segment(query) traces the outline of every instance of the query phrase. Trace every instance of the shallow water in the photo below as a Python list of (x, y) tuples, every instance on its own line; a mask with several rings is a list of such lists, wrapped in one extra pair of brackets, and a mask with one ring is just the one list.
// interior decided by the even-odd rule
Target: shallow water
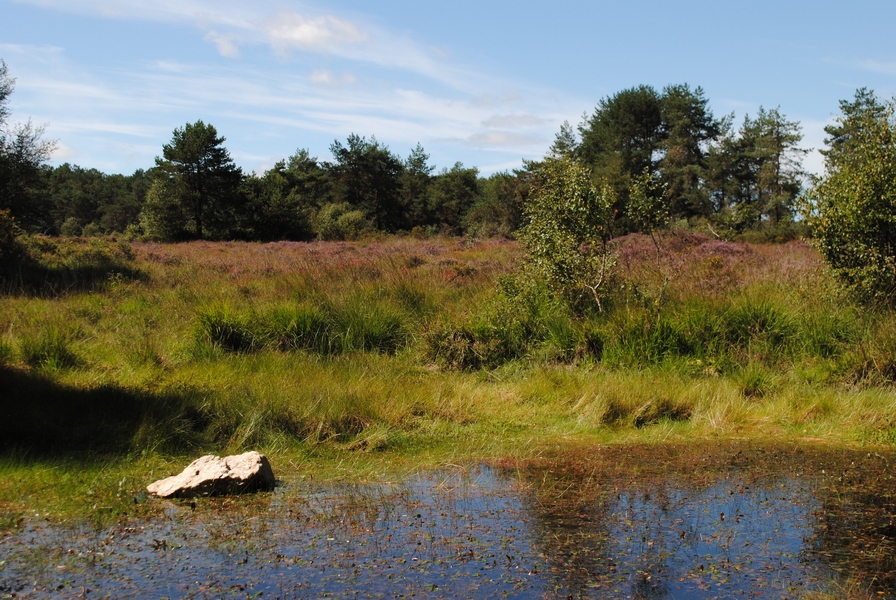
[(817, 590), (839, 596), (896, 596), (896, 524), (896, 483), (890, 473), (894, 455), (788, 447), (725, 445), (678, 447), (593, 448), (540, 461), (445, 469), (395, 483), (336, 485), (288, 482), (272, 493), (237, 499), (202, 499), (193, 510), (188, 502), (168, 503), (165, 518), (100, 529), (43, 525), (35, 521), (0, 540), (0, 594), (21, 597), (252, 597), (457, 597), (794, 598)]

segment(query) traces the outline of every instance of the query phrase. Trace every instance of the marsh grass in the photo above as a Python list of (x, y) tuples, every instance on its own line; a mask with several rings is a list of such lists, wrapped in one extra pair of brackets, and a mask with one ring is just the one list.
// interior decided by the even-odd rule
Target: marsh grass
[[(514, 242), (397, 238), (387, 241), (253, 244), (243, 243), (134, 244), (117, 255), (136, 276), (109, 276), (80, 285), (40, 287), (40, 293), (24, 293), (15, 274), (0, 284), (0, 408), (0, 445), (5, 456), (23, 452), (32, 461), (76, 465), (72, 457), (101, 457), (118, 472), (199, 453), (261, 449), (329, 478), (395, 465), (434, 465), (491, 456), (533, 456), (562, 444), (756, 437), (810, 438), (835, 443), (888, 444), (896, 443), (896, 318), (891, 312), (856, 308), (825, 272), (814, 249), (800, 242), (771, 246), (729, 243), (686, 235), (662, 241), (667, 251), (659, 255), (647, 237), (631, 236), (616, 243), (621, 271), (604, 313), (579, 315), (534, 287), (521, 291), (511, 276), (520, 253)], [(12, 516), (25, 505), (8, 492), (0, 507)], [(7, 478), (24, 464), (4, 470)]]

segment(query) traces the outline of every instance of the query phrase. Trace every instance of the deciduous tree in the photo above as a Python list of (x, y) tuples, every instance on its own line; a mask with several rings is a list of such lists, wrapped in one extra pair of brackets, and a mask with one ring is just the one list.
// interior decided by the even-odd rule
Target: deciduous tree
[(519, 237), (526, 249), (526, 262), (531, 273), (567, 302), (574, 309), (580, 310), (590, 305), (600, 309), (614, 261), (606, 245), (610, 236), (609, 223), (612, 215), (613, 193), (609, 186), (599, 187), (595, 185), (588, 169), (569, 157), (546, 159), (538, 171), (532, 192), (524, 208), (527, 223), (520, 232)]
[(825, 172), (807, 195), (810, 208), (809, 219), (815, 243), (826, 260), (842, 280), (863, 300), (896, 304), (896, 102), (881, 103), (868, 90), (860, 89), (853, 103), (841, 103), (842, 114), (827, 132), (832, 135), (826, 155)]
[(7, 64), (0, 58), (0, 210), (7, 209), (20, 227), (30, 231), (44, 231), (52, 228), (49, 200), (44, 192), (45, 180), (41, 175), (41, 167), (49, 158), (56, 145), (55, 141), (43, 140), (44, 127), (33, 125), (31, 121), (14, 125), (9, 122), (10, 112), (8, 106), (9, 97), (14, 90), (16, 80), (9, 76)]

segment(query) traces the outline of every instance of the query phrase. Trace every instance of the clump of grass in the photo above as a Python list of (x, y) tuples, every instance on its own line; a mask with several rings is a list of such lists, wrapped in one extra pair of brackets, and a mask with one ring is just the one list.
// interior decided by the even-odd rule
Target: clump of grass
[(325, 303), (318, 305), (302, 304), (290, 307), (278, 307), (264, 313), (252, 312), (239, 313), (226, 306), (217, 306), (198, 311), (199, 341), (230, 352), (253, 352), (265, 347), (280, 350), (305, 350), (324, 355), (335, 355), (352, 352), (374, 352), (393, 354), (408, 343), (409, 337), (406, 316), (382, 302), (368, 301), (361, 297), (353, 297), (339, 304)]
[(538, 285), (530, 286), (516, 279), (502, 281), (498, 292), (478, 310), (458, 321), (441, 323), (427, 331), (424, 337), (424, 355), (427, 360), (451, 369), (468, 370), (493, 369), (513, 360), (529, 357), (538, 362), (572, 363), (581, 358), (599, 356), (603, 349), (603, 342), (600, 335), (587, 320), (578, 319), (571, 314), (567, 306)]
[(14, 350), (13, 346), (4, 339), (0, 338), (0, 365), (8, 363), (12, 361), (14, 357)]
[(762, 398), (771, 392), (774, 378), (767, 368), (757, 363), (749, 363), (736, 374), (734, 379), (736, 383), (740, 388), (744, 397), (749, 398)]
[(78, 357), (72, 348), (73, 332), (69, 329), (55, 324), (41, 328), (37, 333), (29, 331), (19, 340), (19, 352), (23, 361), (30, 366), (52, 369), (62, 369), (76, 366), (79, 362)]
[(262, 340), (257, 332), (257, 325), (252, 315), (248, 315), (236, 313), (229, 305), (221, 304), (198, 310), (197, 315), (200, 340), (227, 351), (234, 352), (246, 352), (258, 349), (262, 344)]
[(616, 428), (623, 427), (641, 428), (667, 421), (689, 421), (695, 409), (694, 397), (679, 384), (667, 385), (665, 390), (652, 389), (634, 382), (615, 379), (607, 379), (600, 388), (582, 396), (572, 409), (580, 420), (584, 419)]

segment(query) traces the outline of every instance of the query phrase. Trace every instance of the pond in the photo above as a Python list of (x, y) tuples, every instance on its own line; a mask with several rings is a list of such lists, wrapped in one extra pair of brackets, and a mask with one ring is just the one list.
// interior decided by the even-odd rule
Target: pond
[(163, 518), (102, 528), (43, 525), (35, 520), (0, 539), (0, 596), (23, 598), (54, 597), (292, 598), (321, 597), (709, 598), (896, 597), (896, 483), (891, 473), (896, 453), (825, 449), (821, 447), (725, 443), (672, 446), (618, 446), (581, 448), (543, 459), (448, 467), (394, 483), (317, 484), (305, 481), (286, 482), (271, 493), (239, 498), (170, 502)]

